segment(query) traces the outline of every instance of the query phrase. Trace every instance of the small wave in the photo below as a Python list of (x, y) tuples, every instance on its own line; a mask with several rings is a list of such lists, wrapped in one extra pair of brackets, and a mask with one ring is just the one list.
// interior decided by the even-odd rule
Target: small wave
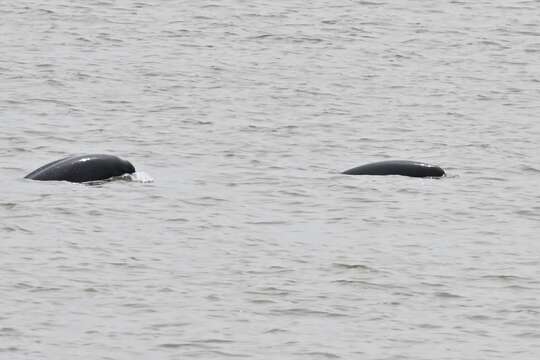
[(342, 358), (336, 354), (327, 352), (318, 352), (314, 351), (316, 352), (308, 352), (296, 353), (300, 355), (305, 355), (310, 357), (311, 358), (318, 358), (333, 359), (337, 359)]
[(523, 281), (528, 279), (523, 277), (512, 275), (507, 275), (501, 274), (499, 275), (485, 275), (481, 277), (484, 279), (494, 280), (507, 281)]
[(136, 172), (132, 174), (127, 175), (129, 176), (131, 181), (145, 183), (149, 183), (154, 182), (154, 179), (148, 174), (144, 172)]
[(6, 202), (4, 203), (0, 203), (0, 207), (10, 210), (14, 208), (14, 207), (18, 205), (15, 203), (10, 202)]
[(422, 329), (431, 329), (429, 330), (435, 329), (439, 329), (443, 327), (435, 324), (425, 323), (421, 323), (423, 324), (419, 324), (416, 326)]
[(189, 326), (192, 323), (186, 322), (174, 322), (172, 323), (165, 323), (155, 324), (150, 326), (151, 329), (157, 330), (165, 328), (172, 328)]
[(202, 343), (209, 344), (213, 343), (218, 344), (223, 344), (232, 343), (235, 341), (224, 339), (211, 338), (209, 339), (194, 340), (193, 343)]
[(342, 279), (338, 279), (340, 280), (336, 280), (332, 281), (333, 283), (341, 285), (346, 285), (362, 287), (366, 287), (376, 289), (401, 289), (402, 287), (390, 284), (383, 284), (371, 282), (363, 280), (356, 280)]
[(191, 344), (179, 343), (166, 343), (158, 345), (161, 346), (159, 347), (166, 348), (175, 349), (188, 346), (192, 346)]
[(269, 221), (258, 221), (246, 222), (247, 224), (252, 225), (285, 225), (289, 223), (286, 221), (281, 221), (277, 220), (273, 221), (271, 220), (267, 220)]
[(525, 332), (515, 335), (516, 337), (525, 338), (538, 339), (540, 338), (540, 334), (536, 332)]
[(441, 298), (462, 298), (462, 296), (455, 294), (447, 292), (439, 292), (435, 293), (435, 296)]
[(133, 182), (146, 183), (150, 183), (155, 180), (148, 174), (143, 172), (136, 172), (132, 174), (125, 174), (118, 176), (102, 180), (90, 181), (82, 183), (91, 186), (97, 186), (105, 184), (111, 182), (122, 181)]
[(489, 316), (485, 315), (470, 315), (465, 317), (469, 319), (469, 320), (476, 321), (483, 321), (492, 320), (493, 318)]
[(279, 315), (294, 316), (310, 316), (331, 317), (346, 317), (347, 315), (343, 313), (326, 311), (308, 309), (304, 308), (290, 308), (288, 309), (272, 310), (271, 313)]
[(356, 269), (360, 270), (371, 271), (375, 272), (378, 271), (366, 265), (360, 264), (352, 264), (338, 263), (334, 263), (333, 266), (337, 268), (346, 269)]
[(101, 181), (103, 182), (114, 181), (118, 180), (119, 181), (128, 181), (132, 182), (149, 183), (154, 181), (154, 180), (149, 174), (142, 172), (134, 172), (136, 173), (129, 174), (125, 174), (105, 180)]
[(523, 171), (533, 173), (540, 173), (540, 169), (530, 166), (524, 166), (522, 167)]

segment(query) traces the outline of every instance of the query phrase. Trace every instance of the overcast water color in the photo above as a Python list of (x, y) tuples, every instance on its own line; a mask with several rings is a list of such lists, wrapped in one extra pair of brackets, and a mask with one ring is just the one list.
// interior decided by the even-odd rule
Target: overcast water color
[[(540, 352), (540, 3), (536, 1), (238, 1), (6, 1), (0, 4), (0, 262), (0, 359), (343, 359), (418, 360), (537, 359)], [(30, 181), (23, 176), (47, 162), (78, 153), (110, 153), (130, 161), (142, 175), (141, 181), (118, 181), (92, 186), (62, 182)], [(420, 161), (441, 166), (449, 175), (442, 179), (422, 179), (397, 176), (345, 176), (339, 172), (365, 163), (391, 159)]]

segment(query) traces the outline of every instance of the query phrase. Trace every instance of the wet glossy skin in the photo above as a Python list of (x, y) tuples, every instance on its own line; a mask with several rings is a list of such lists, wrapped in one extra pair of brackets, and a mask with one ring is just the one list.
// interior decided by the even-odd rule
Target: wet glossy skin
[(419, 162), (399, 160), (390, 160), (388, 161), (384, 161), (372, 163), (353, 168), (343, 172), (343, 174), (352, 175), (399, 175), (413, 177), (441, 177), (446, 175), (443, 169), (437, 166)]
[(79, 183), (91, 181), (103, 180), (128, 173), (134, 173), (136, 168), (129, 162), (112, 155), (95, 154), (71, 156), (47, 164), (26, 175), (25, 178), (46, 181), (51, 180), (75, 182)]

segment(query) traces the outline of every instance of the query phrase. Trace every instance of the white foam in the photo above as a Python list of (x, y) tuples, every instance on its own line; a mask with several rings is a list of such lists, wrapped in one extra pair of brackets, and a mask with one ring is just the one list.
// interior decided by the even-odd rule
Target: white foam
[(136, 172), (132, 174), (127, 174), (123, 175), (130, 178), (125, 180), (144, 183), (149, 183), (154, 182), (154, 179), (148, 174), (144, 172)]

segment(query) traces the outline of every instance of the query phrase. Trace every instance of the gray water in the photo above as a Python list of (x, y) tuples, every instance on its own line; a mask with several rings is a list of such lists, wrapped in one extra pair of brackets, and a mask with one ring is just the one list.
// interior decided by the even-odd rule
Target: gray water
[[(491, 359), (537, 359), (540, 352), (540, 150), (540, 2), (536, 1), (196, 1), (4, 1), (0, 4), (0, 239), (0, 359), (9, 359)], [(118, 181), (95, 186), (24, 180), (25, 174), (50, 161), (76, 153), (112, 153), (130, 161), (154, 182)], [(387, 159), (419, 160), (443, 166), (449, 175), (441, 180), (395, 176), (344, 176), (339, 172), (361, 164)]]

